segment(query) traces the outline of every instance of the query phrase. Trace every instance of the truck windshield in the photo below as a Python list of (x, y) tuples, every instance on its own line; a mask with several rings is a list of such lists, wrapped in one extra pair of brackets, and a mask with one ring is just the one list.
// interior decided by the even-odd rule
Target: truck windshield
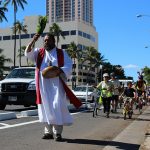
[(28, 68), (26, 68), (22, 68), (24, 69), (16, 69), (12, 70), (12, 72), (8, 75), (6, 76), (7, 80), (9, 78), (25, 78), (34, 79), (35, 77), (35, 69), (33, 68), (28, 69), (30, 68), (26, 69)]

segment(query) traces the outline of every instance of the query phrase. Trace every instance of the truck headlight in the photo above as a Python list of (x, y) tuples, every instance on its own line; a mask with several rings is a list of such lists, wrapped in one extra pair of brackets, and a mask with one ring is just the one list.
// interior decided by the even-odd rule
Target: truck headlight
[(27, 90), (36, 90), (35, 83), (30, 83)]

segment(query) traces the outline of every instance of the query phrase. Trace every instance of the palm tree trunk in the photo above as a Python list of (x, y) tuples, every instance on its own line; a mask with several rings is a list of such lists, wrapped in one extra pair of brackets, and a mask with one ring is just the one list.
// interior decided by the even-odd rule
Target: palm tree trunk
[(21, 33), (19, 33), (19, 41), (20, 45), (19, 58), (19, 65), (21, 68)]
[[(15, 28), (14, 30), (15, 30), (14, 44), (14, 69), (16, 65), (16, 63), (16, 26), (13, 27)], [(14, 4), (14, 23), (15, 26), (16, 21), (16, 8)]]
[(58, 46), (58, 41), (59, 41), (57, 36), (57, 48)]
[(75, 72), (75, 59), (74, 57), (73, 66), (73, 77), (72, 84), (72, 88), (75, 88), (76, 87), (76, 83)]

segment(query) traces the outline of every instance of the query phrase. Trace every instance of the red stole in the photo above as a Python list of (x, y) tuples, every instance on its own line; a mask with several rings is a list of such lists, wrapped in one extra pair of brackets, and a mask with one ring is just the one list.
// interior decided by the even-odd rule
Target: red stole
[[(39, 72), (42, 61), (44, 57), (45, 51), (45, 49), (43, 48), (41, 49), (40, 49), (37, 59), (36, 75), (36, 92), (37, 98), (36, 102), (37, 104), (41, 104), (42, 103), (41, 98), (41, 96), (39, 86), (39, 73), (41, 72)], [(60, 80), (62, 83), (67, 96), (69, 98), (70, 102), (71, 103), (77, 108), (79, 108), (82, 104), (81, 102), (74, 94), (69, 88), (64, 81), (60, 78)], [(56, 51), (57, 49), (57, 53), (58, 65), (60, 67), (64, 66), (64, 55), (62, 49), (58, 49), (57, 47)]]

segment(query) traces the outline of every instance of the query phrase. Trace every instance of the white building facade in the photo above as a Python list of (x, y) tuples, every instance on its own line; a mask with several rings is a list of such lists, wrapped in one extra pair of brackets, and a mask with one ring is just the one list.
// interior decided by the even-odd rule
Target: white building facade
[[(49, 28), (54, 22), (58, 24), (63, 32), (62, 33), (62, 34), (65, 38), (65, 40), (61, 36), (59, 41), (58, 46), (60, 48), (66, 49), (68, 45), (72, 42), (76, 43), (80, 49), (85, 50), (86, 46), (91, 46), (97, 49), (98, 51), (98, 34), (93, 24), (93, 0), (46, 0), (46, 11), (48, 18), (49, 22), (47, 24), (43, 34), (39, 40), (36, 43), (35, 47), (42, 47), (43, 43), (43, 38), (45, 34), (49, 32)], [(76, 68), (74, 76), (76, 85), (87, 84), (88, 77), (89, 79), (90, 77), (90, 82), (91, 84), (95, 84), (97, 80), (95, 79), (97, 78), (96, 74), (97, 69), (95, 68), (89, 71), (88, 68), (87, 64), (79, 64), (77, 60), (76, 61)], [(7, 57), (5, 58), (10, 58), (14, 61), (14, 36), (11, 28), (2, 28), (4, 29), (0, 29), (0, 48), (4, 50), (3, 54)], [(26, 16), (24, 19), (24, 25), (27, 25), (28, 34), (21, 33), (21, 44), (22, 46), (26, 46), (31, 40), (31, 39), (36, 32), (36, 28), (38, 21), (38, 16)], [(17, 57), (19, 54), (19, 36), (17, 33), (16, 38), (16, 66), (19, 66), (19, 57)], [(27, 61), (25, 57), (22, 57), (22, 61), (21, 62), (22, 66), (26, 66), (27, 65)], [(6, 66), (13, 66), (13, 63), (9, 64), (6, 64)], [(68, 84), (71, 84), (71, 80), (69, 80)]]

